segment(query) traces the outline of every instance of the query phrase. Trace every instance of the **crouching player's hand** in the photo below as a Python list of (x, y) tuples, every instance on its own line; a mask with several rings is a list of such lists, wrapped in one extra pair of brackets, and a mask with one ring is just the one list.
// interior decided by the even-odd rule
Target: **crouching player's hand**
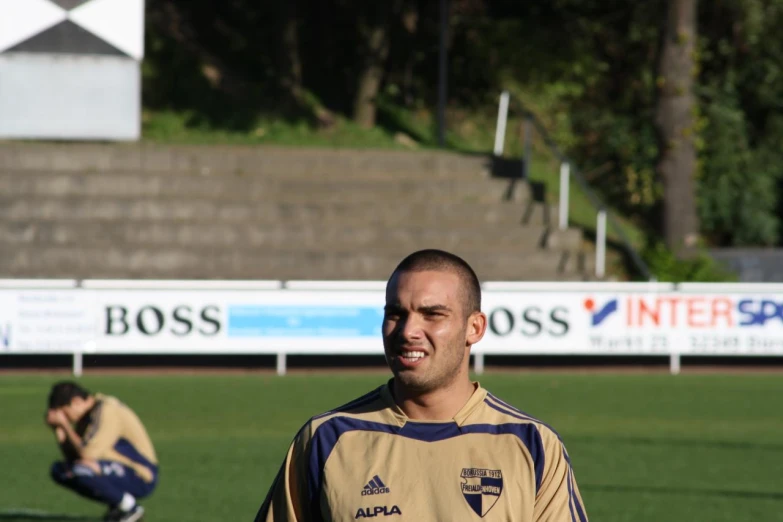
[(60, 418), (62, 414), (55, 408), (51, 408), (47, 410), (47, 411), (44, 417), (45, 422), (49, 427), (54, 428), (60, 425)]

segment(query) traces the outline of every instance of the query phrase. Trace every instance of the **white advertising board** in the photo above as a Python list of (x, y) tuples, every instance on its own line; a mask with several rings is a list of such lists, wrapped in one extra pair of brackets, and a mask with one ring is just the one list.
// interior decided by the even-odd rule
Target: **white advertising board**
[(744, 293), (740, 287), (729, 291), (627, 292), (547, 292), (535, 295), (516, 293), (485, 293), (484, 299), (489, 320), (487, 338), (475, 347), (478, 353), (538, 354), (655, 355), (679, 354), (684, 355), (783, 355), (783, 293)]
[[(229, 285), (223, 290), (214, 281), (208, 286), (159, 285), (152, 287), (107, 288), (85, 284), (80, 289), (0, 288), (0, 353), (213, 354), (265, 353), (274, 354), (382, 354), (381, 329), (384, 299), (383, 285), (371, 281), (365, 289), (354, 283), (341, 290), (339, 284), (290, 286), (265, 285), (243, 290)], [(484, 339), (473, 348), (476, 354), (534, 355), (538, 354), (651, 355), (783, 355), (783, 287), (749, 287), (745, 285), (683, 285), (675, 290), (672, 285), (554, 284), (488, 285), (483, 294), (483, 308), (490, 322)]]

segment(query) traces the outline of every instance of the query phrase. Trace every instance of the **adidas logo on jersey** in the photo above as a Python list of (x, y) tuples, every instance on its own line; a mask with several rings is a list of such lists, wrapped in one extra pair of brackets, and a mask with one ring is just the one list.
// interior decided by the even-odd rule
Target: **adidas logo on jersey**
[(361, 493), (362, 496), (372, 495), (385, 494), (390, 492), (390, 488), (387, 487), (379, 477), (378, 475), (375, 475), (364, 487)]

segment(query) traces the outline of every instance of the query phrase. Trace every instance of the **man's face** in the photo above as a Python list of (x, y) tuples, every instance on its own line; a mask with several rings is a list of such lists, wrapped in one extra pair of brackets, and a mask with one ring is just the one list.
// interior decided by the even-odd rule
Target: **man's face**
[(394, 275), (387, 286), (385, 314), (383, 324), (383, 340), (387, 362), (397, 381), (407, 389), (420, 393), (429, 392), (443, 387), (451, 383), (463, 373), (467, 376), (467, 365), (463, 364), (468, 354), (467, 348), (469, 320), (466, 316), (461, 280), (456, 273), (448, 271), (401, 272)]

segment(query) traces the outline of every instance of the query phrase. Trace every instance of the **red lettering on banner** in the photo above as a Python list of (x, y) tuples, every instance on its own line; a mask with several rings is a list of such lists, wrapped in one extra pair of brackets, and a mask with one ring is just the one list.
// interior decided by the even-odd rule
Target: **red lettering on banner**
[[(731, 298), (702, 296), (682, 297), (669, 295), (657, 297), (628, 297), (626, 301), (626, 318), (627, 326), (631, 328), (658, 327), (678, 328), (685, 326), (692, 328), (727, 327), (735, 327), (735, 305)], [(679, 311), (682, 304), (683, 312)]]
[(716, 326), (718, 318), (721, 317), (725, 319), (725, 326), (730, 327), (734, 326), (732, 314), (732, 306), (733, 304), (731, 300), (726, 298), (717, 298), (712, 301), (712, 319), (711, 326)]
[(648, 303), (641, 297), (639, 300), (638, 326), (644, 326), (645, 317), (649, 316), (653, 325), (658, 326), (660, 325), (660, 309), (661, 299), (655, 299), (655, 304), (654, 309), (648, 306)]
[(670, 317), (669, 326), (674, 326), (678, 323), (677, 317), (678, 319), (677, 309), (680, 302), (680, 298), (676, 297), (670, 297), (665, 299), (669, 304), (670, 313)]
[(688, 326), (693, 327), (702, 328), (707, 326), (703, 317), (705, 313), (704, 302), (704, 298), (691, 298), (687, 300), (687, 322)]

